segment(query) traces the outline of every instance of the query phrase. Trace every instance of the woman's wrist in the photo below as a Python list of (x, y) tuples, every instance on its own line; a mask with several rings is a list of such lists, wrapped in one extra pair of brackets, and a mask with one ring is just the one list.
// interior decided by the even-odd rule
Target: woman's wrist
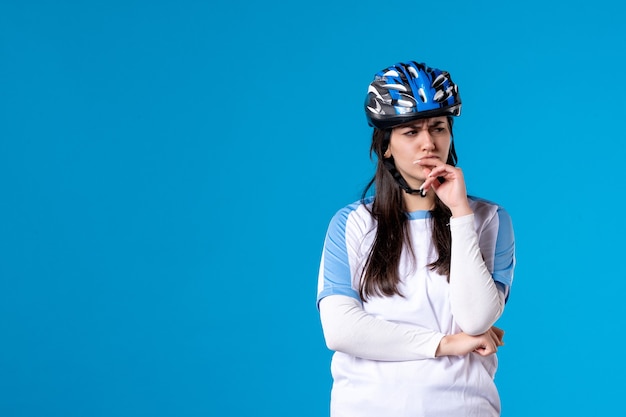
[(441, 339), (436, 351), (435, 356), (436, 357), (446, 356), (453, 355), (452, 348), (453, 340), (457, 337), (454, 335), (446, 335)]
[(468, 215), (473, 214), (473, 212), (471, 208), (468, 203), (468, 205), (454, 208), (450, 208), (452, 216), (452, 217), (457, 218), (455, 217), (460, 217)]

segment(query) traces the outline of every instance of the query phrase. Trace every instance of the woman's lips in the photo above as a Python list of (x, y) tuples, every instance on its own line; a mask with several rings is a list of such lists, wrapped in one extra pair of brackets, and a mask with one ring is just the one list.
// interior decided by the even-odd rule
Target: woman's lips
[(439, 160), (439, 157), (432, 155), (427, 155), (429, 156), (424, 156), (413, 161), (413, 164), (418, 164), (424, 161), (428, 160), (429, 162), (433, 162)]

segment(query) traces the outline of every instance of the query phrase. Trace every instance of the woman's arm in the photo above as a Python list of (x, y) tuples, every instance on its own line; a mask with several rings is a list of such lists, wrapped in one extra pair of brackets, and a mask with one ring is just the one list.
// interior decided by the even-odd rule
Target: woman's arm
[(491, 328), (483, 334), (474, 336), (463, 333), (447, 335), (417, 326), (395, 323), (379, 319), (365, 312), (358, 300), (348, 296), (332, 295), (322, 299), (319, 305), (321, 322), (326, 342), (329, 349), (366, 359), (384, 361), (399, 361), (428, 359), (450, 355), (460, 356), (473, 352), (485, 356), (495, 353), (498, 347), (503, 345), (502, 340), (504, 332), (496, 327)]
[(441, 340), (445, 335), (435, 331), (411, 325), (395, 323), (377, 318), (365, 312), (362, 307), (360, 301), (352, 297), (341, 295), (330, 295), (322, 299), (319, 304), (320, 315), (324, 336), (329, 349), (349, 354), (360, 358), (384, 361), (395, 361), (416, 360), (434, 358)]
[(499, 289), (486, 265), (479, 247), (478, 238), (474, 222), (474, 213), (463, 216), (450, 218), (450, 226), (452, 235), (450, 277), (450, 300), (452, 312), (457, 323), (464, 332), (471, 335), (477, 335), (485, 333), (501, 315), (504, 309), (505, 301), (504, 288)]
[[(450, 225), (452, 237), (450, 276), (450, 301), (453, 314), (457, 323), (465, 333), (476, 335), (485, 333), (502, 314), (507, 294), (507, 287), (503, 284), (499, 289), (494, 280), (494, 275), (504, 282), (511, 281), (514, 262), (514, 249), (512, 228), (507, 214), (499, 210), (489, 227), (495, 227), (496, 238), (505, 237), (500, 249), (496, 240), (496, 252), (491, 260), (494, 261), (494, 270), (489, 272), (480, 249), (474, 222), (474, 214), (468, 200), (463, 172), (460, 168), (444, 164), (430, 168), (426, 165), (426, 170), (431, 169), (422, 187), (425, 191), (431, 186), (439, 198), (451, 211)], [(506, 217), (507, 223), (500, 223), (501, 215)], [(438, 177), (442, 177), (446, 180), (442, 183)], [(501, 227), (506, 227), (505, 231), (501, 234)]]

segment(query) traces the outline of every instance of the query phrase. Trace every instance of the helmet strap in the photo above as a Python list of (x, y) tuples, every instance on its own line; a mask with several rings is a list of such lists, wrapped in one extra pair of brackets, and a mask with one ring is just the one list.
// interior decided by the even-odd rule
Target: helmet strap
[[(396, 168), (394, 160), (392, 156), (385, 159), (383, 155), (382, 159), (383, 164), (388, 171), (389, 171), (396, 182), (400, 187), (402, 189), (409, 194), (418, 194), (423, 197), (426, 197), (426, 193), (419, 189), (415, 189), (411, 188)], [(390, 141), (391, 133), (391, 129), (386, 129), (384, 133), (383, 144), (383, 154), (388, 148)]]
[(393, 158), (394, 157), (391, 157), (383, 159), (383, 164), (391, 174), (394, 179), (401, 189), (402, 189), (409, 194), (418, 194), (425, 198), (426, 193), (419, 189), (414, 189), (410, 187), (406, 181), (398, 171), (396, 168)]

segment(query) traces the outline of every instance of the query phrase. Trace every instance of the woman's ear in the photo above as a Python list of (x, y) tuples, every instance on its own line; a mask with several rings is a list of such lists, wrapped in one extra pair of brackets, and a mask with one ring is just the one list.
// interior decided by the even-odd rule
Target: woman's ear
[(391, 153), (389, 148), (387, 148), (383, 154), (384, 159), (385, 158), (387, 158), (391, 157)]

